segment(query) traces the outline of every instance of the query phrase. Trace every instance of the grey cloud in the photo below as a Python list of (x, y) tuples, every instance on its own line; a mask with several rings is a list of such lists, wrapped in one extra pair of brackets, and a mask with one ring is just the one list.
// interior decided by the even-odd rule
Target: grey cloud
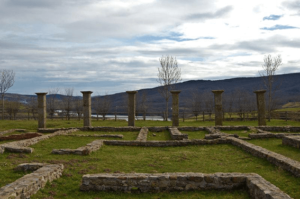
[(223, 17), (230, 13), (230, 11), (234, 8), (231, 6), (227, 6), (213, 13), (212, 12), (204, 13), (198, 13), (190, 15), (185, 18), (188, 20), (200, 20), (211, 19)]

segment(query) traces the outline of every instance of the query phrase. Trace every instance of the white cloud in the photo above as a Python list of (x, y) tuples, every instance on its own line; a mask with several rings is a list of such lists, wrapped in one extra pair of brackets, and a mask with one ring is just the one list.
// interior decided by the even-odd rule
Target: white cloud
[[(172, 55), (178, 58), (179, 65), (182, 69), (183, 80), (200, 79), (221, 79), (225, 77), (256, 76), (259, 71), (265, 54), (282, 55), (283, 63), (279, 71), (280, 73), (299, 72), (300, 27), (299, 23), (300, 17), (297, 1), (265, 0), (240, 1), (234, 0), (222, 1), (192, 0), (187, 3), (180, 0), (148, 0), (138, 1), (104, 0), (100, 1), (92, 0), (43, 1), (33, 0), (2, 0), (0, 4), (0, 69), (8, 68), (16, 71), (17, 77), (15, 86), (11, 88), (9, 92), (15, 92), (32, 94), (37, 91), (46, 91), (51, 87), (74, 87), (76, 92), (83, 89), (92, 90), (96, 92), (106, 91), (111, 93), (157, 86), (156, 78), (159, 65), (158, 59), (163, 55)], [(275, 20), (263, 20), (274, 15), (282, 16)]]

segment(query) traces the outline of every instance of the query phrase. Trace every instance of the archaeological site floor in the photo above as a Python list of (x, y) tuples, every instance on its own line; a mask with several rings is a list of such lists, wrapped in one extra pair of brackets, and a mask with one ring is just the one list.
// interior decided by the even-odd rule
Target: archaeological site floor
[[(297, 140), (300, 135), (300, 127), (276, 127), (260, 128), (253, 125), (213, 127), (213, 125), (201, 126), (192, 125), (187, 127), (170, 128), (168, 124), (164, 126), (150, 125), (144, 128), (138, 127), (122, 127), (122, 123), (116, 127), (73, 128), (69, 128), (72, 123), (62, 130), (53, 124), (52, 128), (35, 130), (42, 135), (37, 137), (18, 141), (0, 142), (0, 198), (21, 194), (35, 198), (180, 198), (259, 198), (279, 196), (283, 198), (300, 198), (300, 150), (297, 146)], [(30, 125), (17, 126), (13, 128), (27, 129), (23, 132), (8, 131), (9, 124), (2, 132), (1, 136), (34, 132)], [(281, 141), (286, 137), (290, 138), (284, 145)]]

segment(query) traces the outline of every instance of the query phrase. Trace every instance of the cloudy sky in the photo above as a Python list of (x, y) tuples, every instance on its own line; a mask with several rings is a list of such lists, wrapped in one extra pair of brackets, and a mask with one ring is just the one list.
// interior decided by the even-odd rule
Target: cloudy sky
[(81, 90), (91, 90), (98, 94), (123, 92), (127, 90), (133, 90), (159, 86), (156, 80), (159, 63), (159, 58), (163, 55), (171, 55), (177, 57), (178, 63), (182, 71), (182, 81), (202, 79), (213, 80), (240, 77), (258, 76), (265, 55), (270, 54), (274, 56), (281, 54), (283, 62), (277, 74), (300, 72), (300, 0), (253, 0), (249, 1), (229, 0), (125, 0), (0, 0), (0, 69), (13, 69), (16, 73), (15, 84), (8, 92), (27, 94), (49, 90), (56, 87), (65, 88), (74, 87), (75, 94), (79, 95)]

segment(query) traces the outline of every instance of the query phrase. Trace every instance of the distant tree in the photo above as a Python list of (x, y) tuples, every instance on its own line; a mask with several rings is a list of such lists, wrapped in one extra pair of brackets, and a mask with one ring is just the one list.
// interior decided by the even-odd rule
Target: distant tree
[(169, 99), (171, 95), (170, 91), (175, 89), (174, 88), (174, 84), (178, 83), (181, 79), (181, 70), (178, 66), (177, 62), (176, 57), (168, 56), (163, 56), (159, 59), (161, 67), (158, 68), (158, 77), (157, 81), (161, 86), (158, 90), (162, 97), (165, 99), (166, 105), (164, 116), (164, 120), (167, 121), (168, 115), (168, 105)]
[(214, 101), (213, 94), (210, 92), (206, 91), (203, 93), (204, 107), (205, 113), (206, 111), (209, 115), (209, 120), (211, 120), (211, 116), (214, 110)]
[(10, 120), (14, 119), (15, 121), (16, 117), (16, 116), (20, 109), (21, 105), (21, 104), (17, 98), (15, 101), (9, 101), (6, 103), (6, 107), (5, 108), (7, 113), (8, 113)]
[(186, 99), (185, 100), (186, 103), (185, 103), (195, 117), (197, 122), (197, 117), (200, 115), (203, 110), (203, 101), (204, 101), (202, 93), (197, 90), (196, 90), (192, 92), (190, 97)]
[(38, 107), (37, 106), (37, 101), (36, 97), (30, 97), (27, 102), (26, 107), (26, 108), (28, 112), (28, 116), (30, 112), (31, 113), (33, 117), (34, 120), (38, 119), (36, 117)]
[(50, 116), (51, 119), (53, 119), (53, 117), (55, 113), (55, 112), (58, 108), (59, 103), (58, 102), (57, 96), (59, 91), (59, 88), (52, 88), (48, 90), (47, 102), (47, 106), (48, 112)]
[(137, 94), (137, 103), (136, 108), (137, 106), (136, 110), (137, 114), (135, 115), (142, 114), (144, 122), (146, 120), (146, 116), (149, 110), (151, 105), (148, 99), (147, 91), (142, 91)]
[(73, 104), (74, 102), (74, 109), (77, 114), (77, 115), (79, 122), (83, 113), (83, 100), (80, 98), (75, 98)]
[(0, 90), (2, 102), (2, 120), (4, 120), (4, 100), (5, 94), (9, 88), (13, 86), (14, 83), (15, 73), (13, 70), (7, 70), (4, 69), (0, 70)]
[(275, 76), (276, 72), (278, 68), (282, 63), (282, 59), (280, 55), (275, 56), (273, 59), (271, 55), (266, 55), (264, 58), (264, 63), (262, 66), (263, 70), (260, 74), (261, 78), (262, 76), (263, 84), (264, 86), (267, 91), (267, 113), (268, 121), (270, 121), (271, 117), (271, 112), (276, 109), (278, 105), (275, 94), (277, 90), (278, 90), (280, 86), (280, 82), (278, 80)]
[(104, 96), (98, 96), (94, 98), (94, 103), (93, 103), (95, 108), (94, 108), (96, 112), (97, 116), (97, 121), (98, 119), (98, 115), (102, 115), (102, 120), (104, 120), (106, 119), (106, 115), (107, 115), (111, 107), (112, 102), (110, 96), (108, 96), (107, 94)]
[(73, 93), (74, 89), (72, 88), (65, 88), (63, 93), (64, 95), (62, 97), (62, 103), (63, 109), (65, 112), (67, 120), (70, 120), (71, 115), (70, 114), (72, 110), (73, 106)]
[(233, 93), (232, 91), (230, 94), (225, 93), (224, 96), (224, 105), (223, 109), (225, 113), (226, 111), (229, 116), (230, 120), (232, 119), (232, 115), (234, 111), (235, 99), (234, 91)]

